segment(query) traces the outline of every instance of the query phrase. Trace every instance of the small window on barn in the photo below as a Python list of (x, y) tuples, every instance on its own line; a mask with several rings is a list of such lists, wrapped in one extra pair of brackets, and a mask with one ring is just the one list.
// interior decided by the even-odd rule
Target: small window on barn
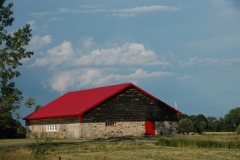
[(57, 129), (56, 125), (46, 125), (46, 131), (57, 131)]
[(116, 127), (116, 122), (106, 122), (106, 127)]

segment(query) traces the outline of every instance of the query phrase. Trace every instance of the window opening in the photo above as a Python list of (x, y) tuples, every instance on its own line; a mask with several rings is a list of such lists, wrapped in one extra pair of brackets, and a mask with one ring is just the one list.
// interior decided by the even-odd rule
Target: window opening
[(53, 125), (46, 125), (46, 131), (57, 131), (57, 128), (55, 124)]
[(116, 127), (116, 122), (106, 122), (106, 127)]

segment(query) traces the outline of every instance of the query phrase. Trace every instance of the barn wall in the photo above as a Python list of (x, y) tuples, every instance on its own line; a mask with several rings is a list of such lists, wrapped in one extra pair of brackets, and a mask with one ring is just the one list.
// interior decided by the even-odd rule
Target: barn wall
[(50, 137), (59, 138), (80, 138), (81, 132), (81, 124), (79, 123), (74, 123), (72, 124), (56, 124), (57, 128), (57, 131), (46, 131), (46, 125), (34, 125), (26, 126), (26, 137), (29, 138), (33, 138), (36, 133), (39, 137), (43, 132), (46, 136)]
[(143, 136), (145, 133), (145, 126), (144, 122), (116, 122), (116, 127), (106, 127), (104, 122), (98, 122), (96, 123), (82, 123), (82, 132), (81, 136), (83, 137), (92, 138), (99, 138), (110, 137), (129, 136)]
[(177, 119), (176, 112), (166, 106), (165, 104), (153, 99), (140, 91), (133, 87), (130, 87), (115, 95), (102, 103), (85, 113), (82, 117), (82, 122), (85, 123), (95, 122), (116, 121), (122, 121), (120, 122), (129, 121), (144, 121), (148, 120), (157, 121), (177, 121)]
[(33, 125), (39, 125), (54, 124), (68, 124), (75, 123), (79, 123), (79, 117), (66, 117), (64, 118), (58, 118), (44, 119), (32, 120), (28, 121), (27, 119), (26, 124), (26, 126)]
[[(103, 138), (110, 137), (131, 136), (144, 136), (145, 134), (145, 123), (144, 121), (141, 121), (137, 122), (116, 122), (116, 127), (107, 127), (105, 126), (105, 122), (85, 123), (62, 124), (57, 124), (57, 131), (46, 132), (46, 125), (34, 125), (26, 126), (27, 133), (27, 137), (29, 138), (33, 138), (35, 133), (39, 136), (43, 133), (50, 137), (59, 138)], [(158, 135), (173, 135), (177, 133), (177, 122), (165, 121), (161, 121), (163, 122), (155, 122), (155, 134)]]

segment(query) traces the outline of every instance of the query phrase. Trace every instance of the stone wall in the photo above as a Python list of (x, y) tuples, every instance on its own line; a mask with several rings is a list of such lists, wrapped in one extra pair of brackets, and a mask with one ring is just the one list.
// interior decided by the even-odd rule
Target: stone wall
[(163, 121), (159, 122), (155, 122), (155, 134), (158, 135), (173, 135), (177, 134), (177, 129), (178, 123), (176, 122), (166, 121)]
[(33, 138), (35, 133), (36, 134), (39, 136), (43, 133), (45, 133), (47, 137), (62, 138), (80, 138), (81, 130), (81, 124), (79, 123), (74, 123), (72, 124), (56, 124), (57, 130), (58, 131), (46, 131), (46, 125), (34, 125), (26, 126), (26, 137), (29, 138)]
[(96, 123), (83, 123), (81, 124), (82, 130), (81, 137), (94, 138), (114, 137), (127, 136), (141, 136), (145, 134), (145, 123), (143, 122), (116, 122), (116, 126), (114, 127), (107, 127), (105, 126), (105, 122), (100, 122)]
[[(46, 131), (46, 125), (30, 125), (26, 127), (27, 133), (26, 137), (30, 138), (33, 138), (35, 133), (39, 135), (42, 133), (46, 133), (47, 136), (57, 138), (103, 138), (110, 137), (131, 136), (141, 136), (145, 135), (145, 123), (146, 122), (143, 121), (139, 122), (116, 122), (116, 126), (114, 127), (107, 127), (105, 126), (105, 122), (85, 123), (62, 124), (56, 124), (57, 128), (57, 131)], [(155, 134), (158, 135), (173, 135), (177, 133), (177, 122), (163, 121), (161, 122), (155, 122)]]

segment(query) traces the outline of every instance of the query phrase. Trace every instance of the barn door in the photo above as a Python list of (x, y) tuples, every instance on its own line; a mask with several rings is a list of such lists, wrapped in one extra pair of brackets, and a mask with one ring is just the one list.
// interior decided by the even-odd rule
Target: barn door
[(153, 121), (145, 121), (145, 134), (148, 135), (155, 135), (155, 122)]

